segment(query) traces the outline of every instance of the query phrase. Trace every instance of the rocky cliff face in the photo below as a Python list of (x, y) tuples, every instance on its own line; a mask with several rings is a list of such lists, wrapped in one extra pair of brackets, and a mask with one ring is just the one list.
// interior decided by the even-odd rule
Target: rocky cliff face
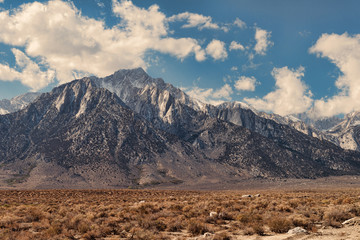
[(15, 112), (24, 108), (30, 103), (36, 99), (40, 94), (35, 92), (33, 93), (27, 93), (13, 98), (9, 100), (6, 99), (0, 100), (0, 115), (3, 115), (9, 113)]
[(240, 179), (259, 177), (263, 178), (282, 177), (311, 178), (330, 175), (358, 174), (360, 169), (360, 153), (352, 151), (345, 151), (331, 143), (303, 134), (285, 125), (279, 124), (272, 120), (260, 117), (247, 108), (240, 108), (236, 111), (228, 111), (226, 106), (216, 108), (190, 99), (185, 93), (159, 79), (152, 79), (141, 69), (123, 70), (105, 78), (89, 77), (59, 86), (49, 93), (43, 94), (23, 110), (10, 114), (0, 116), (0, 181), (3, 186), (18, 186), (32, 188), (56, 187), (89, 188), (143, 186), (164, 183), (168, 184), (236, 181)]
[(210, 116), (231, 122), (237, 125), (243, 126), (266, 137), (270, 136), (267, 126), (273, 126), (269, 129), (276, 127), (278, 125), (286, 125), (306, 135), (331, 142), (344, 149), (351, 150), (360, 151), (360, 112), (354, 112), (347, 115), (342, 120), (336, 117), (319, 119), (320, 120), (312, 120), (303, 116), (281, 116), (257, 111), (240, 102), (226, 102), (217, 106), (206, 105), (206, 111)]
[(274, 114), (270, 114), (262, 112), (257, 111), (240, 102), (226, 102), (217, 106), (207, 105), (207, 112), (210, 116), (222, 119), (222, 120), (231, 122), (237, 125), (244, 126), (252, 131), (257, 132), (265, 136), (270, 136), (268, 129), (276, 127), (278, 125), (286, 125), (298, 131), (307, 135), (321, 139), (325, 139), (323, 133), (310, 126), (299, 120), (293, 117), (284, 117)]
[(311, 119), (306, 116), (306, 114), (301, 114), (297, 116), (301, 121), (290, 122), (286, 124), (306, 134), (311, 135), (320, 139), (326, 140), (331, 142), (339, 146), (344, 149), (360, 151), (359, 139), (360, 119), (360, 112), (353, 112), (346, 115), (342, 119), (335, 116), (334, 117), (318, 119)]
[(360, 151), (360, 112), (353, 112), (351, 113), (346, 115), (342, 121), (336, 125), (331, 128), (326, 130), (325, 132), (327, 139), (328, 139), (338, 145), (345, 149)]

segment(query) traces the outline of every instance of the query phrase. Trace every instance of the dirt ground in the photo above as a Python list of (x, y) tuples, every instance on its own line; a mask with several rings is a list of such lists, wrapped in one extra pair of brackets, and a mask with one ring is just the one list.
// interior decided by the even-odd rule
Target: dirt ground
[[(333, 228), (321, 229), (316, 233), (312, 233), (290, 234), (275, 234), (267, 236), (231, 236), (231, 239), (242, 240), (360, 240), (360, 226), (347, 226), (342, 228)], [(203, 239), (212, 239), (211, 237), (207, 238), (202, 236), (201, 237), (191, 238), (194, 239), (200, 240)]]

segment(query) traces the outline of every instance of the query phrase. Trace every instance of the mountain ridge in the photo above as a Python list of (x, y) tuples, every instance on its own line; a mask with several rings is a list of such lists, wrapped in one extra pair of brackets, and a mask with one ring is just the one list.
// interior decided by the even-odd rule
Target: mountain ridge
[[(354, 124), (346, 128), (345, 122), (348, 115), (341, 119), (335, 117), (315, 120), (308, 118), (306, 114), (299, 114), (295, 116), (280, 116), (275, 114), (260, 112), (243, 102), (225, 102), (216, 106), (210, 105), (190, 97), (185, 93), (179, 89), (159, 78), (152, 78), (140, 67), (135, 69), (126, 69), (120, 70), (111, 75), (100, 80), (95, 77), (89, 77), (97, 80), (98, 87), (103, 87), (115, 93), (120, 97), (137, 112), (144, 111), (136, 108), (141, 108), (141, 106), (133, 107), (131, 95), (137, 94), (150, 96), (151, 94), (145, 92), (157, 91), (161, 90), (171, 92), (174, 99), (196, 111), (200, 111), (213, 117), (218, 117), (223, 120), (231, 122), (257, 132), (262, 133), (256, 128), (254, 128), (254, 124), (249, 124), (249, 121), (244, 120), (244, 113), (249, 109), (256, 115), (263, 118), (272, 120), (279, 124), (288, 125), (294, 129), (310, 136), (329, 141), (345, 149), (360, 151), (360, 148), (357, 134), (358, 130)], [(28, 93), (13, 98), (10, 100), (4, 99), (0, 101), (0, 115), (17, 111), (23, 108), (41, 94), (39, 93)], [(116, 79), (129, 78), (123, 86), (110, 81), (115, 76)], [(151, 117), (157, 113), (149, 113), (148, 120), (158, 120)], [(165, 116), (167, 112), (158, 113), (159, 114)], [(338, 125), (337, 130), (330, 130)], [(130, 95), (128, 100), (124, 94)], [(134, 89), (129, 92), (129, 87)], [(137, 81), (133, 82), (134, 78)]]

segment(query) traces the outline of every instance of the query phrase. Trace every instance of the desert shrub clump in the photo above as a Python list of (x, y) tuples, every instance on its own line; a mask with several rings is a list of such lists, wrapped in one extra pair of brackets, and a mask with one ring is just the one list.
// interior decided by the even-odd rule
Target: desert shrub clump
[(274, 217), (268, 220), (268, 224), (270, 228), (270, 230), (276, 233), (285, 233), (291, 228), (291, 224), (290, 221), (283, 217)]
[(340, 227), (342, 226), (341, 223), (346, 220), (352, 217), (352, 216), (351, 212), (345, 210), (340, 208), (334, 208), (326, 211), (324, 217), (324, 224), (328, 226), (336, 227)]
[(197, 220), (193, 220), (189, 221), (187, 230), (193, 235), (198, 235), (203, 234), (207, 232), (208, 232), (208, 230), (207, 226), (203, 223)]

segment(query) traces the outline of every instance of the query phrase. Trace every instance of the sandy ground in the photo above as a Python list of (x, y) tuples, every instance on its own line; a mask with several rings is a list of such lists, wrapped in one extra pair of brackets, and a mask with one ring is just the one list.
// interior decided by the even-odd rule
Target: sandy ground
[[(231, 236), (231, 240), (360, 240), (360, 225), (356, 226), (348, 226), (341, 228), (333, 228), (319, 229), (318, 232), (314, 233), (285, 234), (277, 234), (264, 236), (252, 235), (254, 236), (235, 235)], [(215, 235), (207, 233), (201, 236), (195, 237), (185, 237), (180, 233), (173, 235), (172, 239), (177, 240), (183, 239), (194, 240), (212, 240)]]
[[(254, 235), (252, 236), (236, 235), (232, 235), (231, 238), (233, 240), (360, 240), (360, 225), (356, 226), (348, 226), (341, 228), (331, 228), (321, 229), (317, 231), (319, 232), (314, 233), (284, 234), (278, 234), (263, 236)], [(214, 234), (206, 233), (204, 235), (195, 237), (188, 237), (187, 234), (179, 232), (180, 233), (169, 233), (168, 238), (169, 236), (174, 240), (211, 240), (214, 238)], [(123, 239), (116, 236), (112, 237), (105, 238), (105, 240), (116, 240)]]
[(238, 238), (233, 239), (246, 240), (301, 240), (313, 240), (311, 239), (318, 240), (360, 240), (360, 226), (349, 226), (345, 227), (336, 229), (337, 228), (320, 229), (317, 233), (305, 234), (304, 233), (300, 234), (279, 234), (272, 236), (242, 236)]

